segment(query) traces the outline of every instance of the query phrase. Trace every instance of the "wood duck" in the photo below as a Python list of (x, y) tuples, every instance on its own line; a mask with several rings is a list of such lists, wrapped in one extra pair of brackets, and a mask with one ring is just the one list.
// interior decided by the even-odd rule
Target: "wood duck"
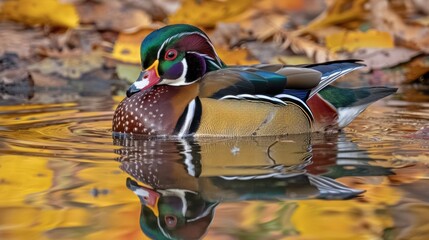
[(269, 136), (341, 129), (347, 125), (372, 102), (394, 93), (396, 89), (384, 87), (367, 87), (351, 89), (327, 86), (340, 77), (365, 65), (358, 60), (347, 60), (296, 66), (287, 66), (279, 64), (263, 64), (248, 66), (228, 66), (219, 58), (213, 45), (206, 34), (195, 26), (179, 24), (166, 26), (151, 33), (143, 41), (141, 47), (141, 59), (143, 71), (127, 92), (127, 97), (118, 106), (114, 115), (112, 128), (114, 135), (133, 134), (186, 137), (187, 136)]

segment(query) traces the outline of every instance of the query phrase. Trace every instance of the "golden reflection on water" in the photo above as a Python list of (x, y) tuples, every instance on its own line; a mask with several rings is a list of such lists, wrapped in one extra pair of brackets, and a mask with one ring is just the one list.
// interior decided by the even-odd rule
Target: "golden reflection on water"
[[(141, 185), (150, 188), (150, 182), (145, 183), (146, 178), (127, 173), (125, 167), (162, 172), (149, 175), (157, 178), (155, 188), (164, 189), (172, 186), (191, 189), (202, 194), (205, 200), (219, 201), (214, 209), (215, 213), (205, 232), (205, 239), (426, 239), (429, 233), (429, 195), (427, 188), (429, 153), (428, 134), (429, 106), (424, 102), (414, 102), (404, 99), (381, 102), (371, 107), (345, 130), (345, 134), (288, 140), (259, 139), (255, 141), (235, 140), (201, 140), (188, 146), (182, 142), (162, 143), (155, 141), (140, 149), (144, 145), (132, 146), (135, 142), (124, 144), (113, 144), (110, 131), (112, 112), (120, 97), (108, 101), (93, 99), (81, 102), (50, 104), (32, 104), (0, 107), (0, 239), (146, 239), (142, 232), (139, 222), (142, 207), (137, 196), (125, 186), (127, 176), (139, 180)], [(252, 181), (247, 185), (243, 184), (243, 189), (254, 186), (253, 196), (247, 195), (232, 185), (219, 183), (219, 175), (257, 175), (284, 171), (301, 172), (332, 177), (349, 187), (367, 191), (357, 197), (347, 200), (329, 200), (317, 199), (313, 188), (303, 196), (295, 193), (281, 197), (276, 192), (275, 199), (269, 199), (269, 191), (273, 186), (266, 185), (267, 192), (258, 190)], [(173, 165), (158, 165), (165, 157), (173, 159)], [(180, 162), (189, 158), (189, 153), (193, 160), (192, 164)], [(194, 169), (199, 177), (192, 177), (190, 169)], [(158, 143), (165, 152), (160, 157)], [(144, 168), (131, 165), (139, 162)], [(269, 201), (257, 199), (265, 196)], [(281, 181), (272, 182), (281, 185)]]

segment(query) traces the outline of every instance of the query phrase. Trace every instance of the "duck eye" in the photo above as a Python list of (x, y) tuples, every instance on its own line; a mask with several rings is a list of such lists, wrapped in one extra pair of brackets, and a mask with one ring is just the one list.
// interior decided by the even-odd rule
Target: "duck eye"
[(177, 223), (177, 217), (172, 215), (169, 215), (165, 216), (164, 220), (168, 228), (171, 228), (169, 229), (176, 227)]
[(164, 59), (165, 57), (165, 60), (170, 60), (168, 61), (174, 60), (177, 56), (178, 53), (177, 52), (175, 49), (170, 49), (166, 51), (165, 55)]

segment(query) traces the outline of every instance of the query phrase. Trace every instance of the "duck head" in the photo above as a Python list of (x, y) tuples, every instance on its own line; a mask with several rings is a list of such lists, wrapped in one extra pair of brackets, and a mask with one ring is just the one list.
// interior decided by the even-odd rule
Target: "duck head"
[(162, 190), (153, 189), (140, 185), (135, 181), (127, 178), (127, 187), (139, 197), (141, 203), (140, 226), (145, 235), (153, 239), (199, 239), (206, 234), (208, 228), (214, 216), (214, 210), (219, 202), (210, 202), (203, 199), (201, 195), (197, 192), (190, 191), (185, 189), (166, 189)]
[(182, 86), (191, 84), (199, 79), (208, 72), (223, 68), (225, 65), (218, 56), (211, 42), (205, 33), (197, 27), (184, 24), (170, 25), (159, 29), (149, 34), (143, 41), (141, 45), (141, 61), (143, 70), (134, 84), (128, 89), (127, 94), (128, 98), (136, 92), (147, 90), (156, 85)]

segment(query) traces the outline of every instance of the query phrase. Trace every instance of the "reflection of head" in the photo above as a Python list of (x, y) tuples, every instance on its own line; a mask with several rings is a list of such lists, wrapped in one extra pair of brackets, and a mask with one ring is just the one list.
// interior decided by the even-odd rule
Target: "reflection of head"
[(142, 204), (140, 219), (140, 225), (144, 233), (149, 237), (153, 239), (200, 239), (206, 232), (208, 227), (212, 220), (215, 206), (218, 204), (209, 202), (203, 200), (199, 194), (188, 190), (171, 189), (167, 190), (155, 190), (138, 185), (135, 181), (128, 179), (127, 184), (128, 188), (134, 192), (139, 198)]

